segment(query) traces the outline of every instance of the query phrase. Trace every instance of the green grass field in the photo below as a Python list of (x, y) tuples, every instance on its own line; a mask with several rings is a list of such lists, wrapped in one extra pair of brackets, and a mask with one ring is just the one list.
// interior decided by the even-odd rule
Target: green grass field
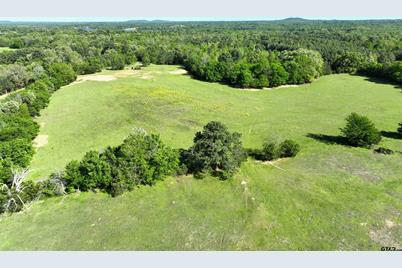
[[(242, 133), (245, 147), (257, 148), (268, 138), (278, 139), (291, 138), (300, 143), (303, 149), (297, 157), (278, 161), (274, 166), (250, 160), (244, 163), (234, 180), (221, 181), (211, 178), (197, 180), (191, 177), (170, 178), (152, 187), (144, 187), (115, 198), (99, 193), (83, 193), (37, 202), (21, 213), (0, 216), (0, 249), (25, 249), (116, 250), (120, 249), (199, 250), (215, 249), (220, 250), (379, 250), (380, 246), (402, 246), (402, 156), (399, 152), (390, 156), (378, 155), (367, 149), (348, 147), (335, 142), (346, 115), (355, 112), (367, 115), (379, 129), (388, 133), (380, 145), (398, 151), (402, 151), (402, 140), (392, 137), (402, 116), (402, 90), (392, 85), (371, 82), (363, 77), (347, 75), (326, 76), (308, 85), (261, 91), (238, 90), (222, 85), (198, 81), (179, 73), (176, 66), (158, 66), (152, 65), (135, 74), (110, 81), (87, 81), (62, 88), (53, 95), (49, 106), (38, 120), (41, 125), (42, 147), (38, 148), (31, 165), (31, 179), (41, 179), (62, 168), (72, 159), (79, 159), (90, 149), (100, 150), (108, 145), (117, 145), (136, 127), (159, 133), (164, 142), (175, 147), (186, 147), (191, 144), (194, 133), (210, 120), (220, 120), (231, 129)], [(119, 72), (105, 71), (100, 75), (111, 76)], [(247, 182), (247, 188), (240, 183)]]
[(4, 51), (9, 51), (14, 50), (14, 49), (7, 47), (0, 47), (0, 53)]

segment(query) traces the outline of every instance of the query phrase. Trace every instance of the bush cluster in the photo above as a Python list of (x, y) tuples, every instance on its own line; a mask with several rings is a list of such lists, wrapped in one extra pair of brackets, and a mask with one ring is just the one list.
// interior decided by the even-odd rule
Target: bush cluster
[(262, 149), (253, 149), (249, 150), (248, 155), (258, 160), (265, 161), (271, 161), (279, 158), (292, 157), (296, 156), (300, 150), (300, 145), (294, 141), (287, 139), (280, 143), (272, 142), (264, 142)]
[(395, 152), (392, 150), (387, 148), (381, 147), (379, 147), (373, 150), (375, 151), (373, 152), (377, 153), (387, 155), (393, 154)]
[(269, 52), (265, 51), (251, 50), (244, 53), (240, 53), (235, 50), (227, 48), (223, 49), (204, 49), (194, 48), (191, 53), (187, 53), (183, 63), (186, 69), (190, 71), (195, 77), (208, 81), (215, 82), (224, 82), (233, 86), (240, 87), (253, 87), (258, 88), (279, 86), (285, 84), (299, 84), (308, 83), (319, 77), (323, 72), (324, 62), (320, 54), (316, 51), (305, 49), (278, 51)]
[(93, 151), (88, 152), (80, 162), (76, 161), (71, 161), (66, 167), (63, 177), (67, 191), (70, 192), (75, 190), (86, 191), (99, 189), (115, 196), (125, 191), (128, 191), (139, 185), (151, 185), (169, 175), (173, 174), (177, 171), (179, 164), (179, 155), (177, 151), (163, 144), (158, 135), (148, 135), (141, 131), (136, 131), (123, 141), (121, 145), (117, 147), (108, 147), (105, 151), (100, 153)]

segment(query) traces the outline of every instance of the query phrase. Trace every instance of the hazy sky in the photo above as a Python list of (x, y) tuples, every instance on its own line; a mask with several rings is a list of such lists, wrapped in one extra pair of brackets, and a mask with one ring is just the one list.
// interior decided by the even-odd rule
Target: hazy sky
[(229, 20), (274, 19), (290, 17), (298, 17), (322, 19), (356, 19), (379, 18), (402, 18), (402, 0), (295, 0), (245, 0), (239, 1), (231, 0), (111, 0), (15, 0), (11, 1), (3, 1), (0, 5), (0, 19), (24, 20), (71, 21), (83, 20), (90, 21), (105, 21), (135, 19), (159, 19), (182, 20), (211, 20), (224, 19)]

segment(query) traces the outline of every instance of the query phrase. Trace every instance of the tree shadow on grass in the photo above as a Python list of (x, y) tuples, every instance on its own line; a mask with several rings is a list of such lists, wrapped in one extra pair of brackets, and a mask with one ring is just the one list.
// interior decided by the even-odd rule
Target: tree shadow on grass
[(335, 136), (322, 134), (318, 134), (308, 133), (306, 136), (310, 138), (314, 139), (320, 142), (327, 144), (336, 144), (340, 145), (349, 146), (345, 138), (346, 137), (339, 136)]
[(397, 132), (387, 131), (381, 131), (381, 135), (384, 137), (395, 139), (402, 139), (401, 135)]
[(378, 84), (388, 84), (393, 86), (395, 87), (393, 88), (402, 89), (402, 85), (395, 82), (391, 80), (392, 79), (378, 77), (355, 74), (355, 76), (363, 76), (366, 81), (372, 82)]

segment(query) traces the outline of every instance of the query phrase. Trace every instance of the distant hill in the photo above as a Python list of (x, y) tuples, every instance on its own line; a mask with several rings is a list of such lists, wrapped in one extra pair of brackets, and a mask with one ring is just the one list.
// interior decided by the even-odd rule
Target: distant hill
[(308, 22), (312, 20), (296, 17), (290, 17), (288, 18), (283, 19), (281, 20), (277, 20), (281, 22), (297, 23)]

